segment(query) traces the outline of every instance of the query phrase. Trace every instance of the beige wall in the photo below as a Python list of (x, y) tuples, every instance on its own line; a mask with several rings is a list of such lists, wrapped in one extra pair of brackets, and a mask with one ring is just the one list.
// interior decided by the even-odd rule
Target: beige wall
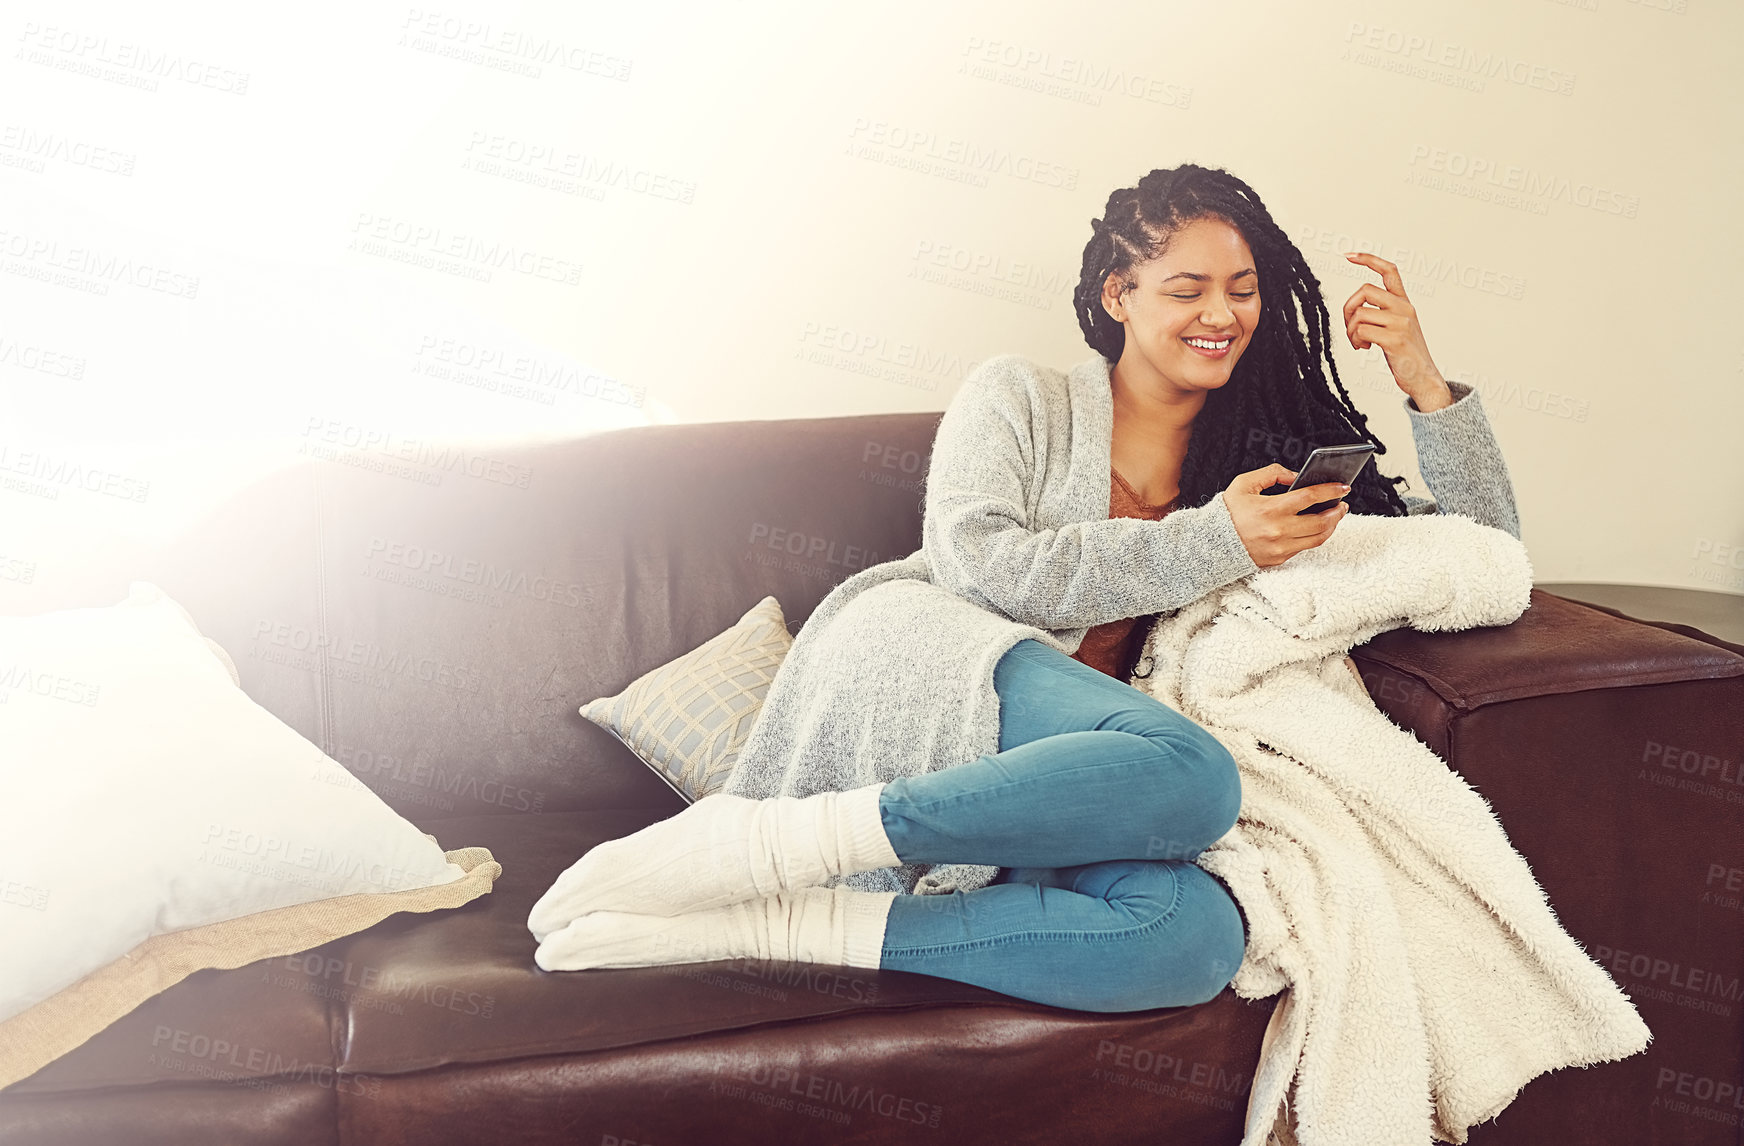
[[(1365, 278), (1335, 253), (1357, 245), (1399, 262), (1441, 371), (1478, 386), (1509, 462), (1537, 577), (1744, 591), (1744, 352), (1737, 333), (1744, 87), (1734, 61), (1744, 10), (1723, 0), (1492, 0), (1479, 4), (898, 4), (845, 6), (759, 2), (703, 5), (316, 6), (253, 16), (84, 4), (34, 5), (4, 29), (13, 51), (0, 67), (0, 260), (0, 598), (23, 561), (50, 578), (108, 537), (163, 538), (247, 477), (322, 447), (389, 462), (447, 434), (501, 441), (638, 424), (942, 409), (976, 360), (1009, 351), (1065, 367), (1089, 356), (1069, 306), (1089, 222), (1112, 189), (1184, 160), (1228, 169), (1254, 186), (1321, 275), (1332, 314)], [(1336, 351), (1353, 396), (1390, 448), (1383, 469), (1417, 478), (1407, 419), (1380, 352)]]

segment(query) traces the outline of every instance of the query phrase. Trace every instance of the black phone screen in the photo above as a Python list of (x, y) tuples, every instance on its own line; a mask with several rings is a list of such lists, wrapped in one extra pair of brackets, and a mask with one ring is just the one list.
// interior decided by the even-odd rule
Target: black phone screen
[[(1314, 485), (1331, 482), (1351, 484), (1375, 452), (1375, 445), (1365, 443), (1343, 446), (1316, 448), (1298, 472), (1297, 479), (1286, 488), (1276, 485), (1264, 492), (1268, 494), (1289, 492)], [(1338, 498), (1311, 505), (1297, 513), (1301, 515), (1323, 512), (1338, 504)]]

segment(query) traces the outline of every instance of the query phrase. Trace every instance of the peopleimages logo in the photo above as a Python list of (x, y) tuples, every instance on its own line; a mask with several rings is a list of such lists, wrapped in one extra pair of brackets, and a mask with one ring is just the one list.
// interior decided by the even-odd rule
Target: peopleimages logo
[(1632, 219), (1638, 216), (1640, 197), (1582, 179), (1572, 179), (1562, 174), (1505, 162), (1491, 156), (1417, 143), (1412, 145), (1409, 166), (1412, 170), (1438, 173), (1546, 202), (1558, 202)]
[(32, 171), (43, 171), (50, 160), (103, 173), (131, 177), (138, 155), (49, 131), (37, 130), (21, 124), (12, 123), (0, 128), (0, 161)]
[(87, 465), (71, 459), (32, 450), (19, 450), (0, 442), (0, 470), (54, 484), (45, 488), (52, 499), (59, 497), (54, 485), (70, 488), (75, 487), (133, 502), (145, 502), (151, 483), (113, 471)]
[(100, 686), (55, 674), (38, 671), (27, 665), (11, 664), (0, 668), (0, 703), (4, 702), (10, 692), (26, 693), (83, 706), (95, 706), (100, 696)]
[(595, 191), (610, 187), (686, 204), (693, 203), (696, 183), (577, 150), (549, 141), (523, 139), (485, 131), (473, 131), (466, 146), (461, 168), (570, 192), (583, 188)]
[(189, 1074), (252, 1087), (270, 1087), (275, 1093), (283, 1090), (289, 1083), (308, 1082), (349, 1095), (372, 1098), (380, 1092), (380, 1080), (367, 1075), (342, 1074), (333, 1066), (284, 1054), (268, 1047), (251, 1047), (200, 1032), (159, 1024), (154, 1027), (148, 1062), (164, 1070), (184, 1071)]
[(970, 36), (963, 50), (959, 73), (1099, 107), (1104, 94), (1116, 94), (1184, 110), (1190, 105), (1193, 88), (1097, 61), (1069, 55), (1057, 56), (1049, 50)]
[(82, 246), (63, 246), (59, 240), (0, 230), (0, 254), (19, 261), (20, 273), (35, 270), (43, 273), (63, 272), (92, 293), (107, 294), (109, 285), (122, 284), (174, 297), (192, 300), (197, 296), (200, 279), (171, 269), (136, 260), (132, 257)]
[(375, 537), (367, 544), (366, 557), (422, 575), (433, 575), (467, 585), (574, 608), (582, 607), (582, 591), (580, 585), (558, 581), (548, 577), (473, 559), (463, 559), (441, 551)]
[(1346, 44), (1386, 53), (1467, 76), (1501, 80), (1520, 86), (1570, 96), (1577, 78), (1574, 73), (1512, 56), (1495, 50), (1474, 48), (1432, 35), (1350, 21), (1345, 37)]
[(25, 343), (0, 335), (0, 366), (8, 366), (72, 380), (82, 380), (87, 362), (84, 357), (33, 344)]
[(579, 284), (582, 264), (493, 239), (449, 231), (441, 227), (368, 212), (359, 212), (352, 228), (353, 236), (348, 249), (440, 270), (457, 268), (482, 281), (490, 281), (490, 271), (500, 269), (571, 286)]
[(180, 52), (122, 40), (112, 41), (105, 35), (27, 21), (17, 38), (22, 46), (18, 58), (104, 79), (126, 78), (145, 90), (156, 91), (158, 79), (175, 80), (227, 94), (246, 95), (250, 74), (184, 55)]
[(334, 447), (339, 450), (378, 455), (383, 458), (517, 488), (528, 488), (531, 478), (530, 467), (477, 453), (457, 444), (439, 443), (404, 437), (388, 429), (363, 427), (315, 415), (308, 417), (302, 435), (310, 443)]
[[(359, 670), (369, 684), (380, 678), (382, 687), (388, 687), (390, 676), (465, 692), (481, 692), (486, 675), (477, 668), (453, 664), (438, 657), (385, 648), (374, 641), (317, 631), (298, 624), (261, 619), (255, 625), (251, 638), (261, 659), (311, 671), (325, 664), (331, 669), (350, 667)], [(271, 655), (276, 648), (280, 655)]]
[(442, 12), (410, 7), (402, 23), (400, 44), (474, 63), (514, 64), (520, 68), (504, 67), (537, 77), (537, 65), (551, 64), (571, 71), (624, 82), (630, 80), (633, 60), (551, 36), (512, 27), (503, 27)]
[(916, 166), (923, 173), (930, 173), (929, 163), (944, 166), (977, 177), (984, 186), (988, 174), (999, 174), (1064, 190), (1076, 189), (1078, 169), (997, 146), (985, 145), (976, 140), (939, 134), (931, 129), (857, 115), (849, 134), (851, 154), (884, 162), (887, 156), (895, 166)]
[(424, 376), (554, 406), (556, 394), (640, 407), (646, 400), (646, 385), (624, 381), (560, 359), (542, 357), (433, 334), (420, 335), (411, 370)]
[(198, 859), (202, 862), (326, 890), (330, 894), (337, 894), (349, 882), (361, 880), (391, 892), (422, 886), (422, 878), (414, 872), (356, 854), (339, 852), (312, 841), (289, 839), (244, 827), (207, 823)]
[(30, 584), (34, 582), (37, 569), (36, 562), (13, 555), (0, 553), (0, 581), (10, 581), (22, 584)]

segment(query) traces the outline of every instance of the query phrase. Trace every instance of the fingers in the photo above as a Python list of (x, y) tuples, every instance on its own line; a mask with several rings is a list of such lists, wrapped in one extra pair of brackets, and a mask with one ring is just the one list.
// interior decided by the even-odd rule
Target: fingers
[(1271, 539), (1275, 543), (1281, 543), (1294, 553), (1321, 544), (1349, 511), (1343, 502), (1337, 507), (1319, 514), (1299, 515), (1292, 513), (1285, 516)]
[(1338, 525), (1349, 513), (1348, 504), (1341, 502), (1338, 506), (1321, 514), (1304, 516), (1301, 520), (1321, 520), (1323, 527), (1314, 543), (1316, 546), (1324, 543), (1332, 534)]
[(1273, 463), (1265, 467), (1238, 475), (1235, 484), (1237, 492), (1256, 494), (1280, 482), (1287, 484), (1295, 481), (1296, 473), (1277, 463)]
[(1378, 332), (1384, 333), (1394, 328), (1401, 320), (1402, 300), (1390, 295), (1371, 284), (1365, 284), (1345, 304), (1343, 310), (1347, 336), (1355, 349), (1367, 349), (1375, 340), (1363, 337), (1362, 326), (1375, 327)]
[[(1319, 502), (1341, 498), (1350, 492), (1346, 483), (1323, 482), (1292, 491), (1286, 495), (1277, 495), (1276, 499), (1279, 504), (1267, 508), (1292, 514)], [(1256, 494), (1277, 484), (1289, 484), (1296, 480), (1298, 473), (1278, 463), (1273, 463), (1263, 468), (1237, 475), (1238, 492)]]
[(1318, 481), (1313, 485), (1307, 485), (1291, 493), (1291, 509), (1292, 513), (1298, 509), (1305, 509), (1314, 504), (1350, 494), (1350, 487), (1341, 481)]
[(1342, 312), (1348, 332), (1354, 313), (1366, 305), (1384, 309), (1387, 298), (1386, 293), (1373, 284), (1365, 283), (1358, 287), (1342, 307)]
[[(1326, 481), (1320, 485), (1312, 485), (1289, 495), (1289, 502), (1283, 507), (1290, 513), (1299, 513), (1310, 506), (1317, 506), (1323, 501), (1333, 501), (1338, 498), (1339, 507), (1344, 505), (1343, 499), (1351, 494), (1336, 481)], [(1338, 506), (1331, 509), (1322, 509), (1318, 515), (1303, 515), (1302, 521), (1317, 516), (1330, 516)]]
[(1309, 547), (1323, 543), (1331, 534), (1337, 525), (1349, 512), (1348, 503), (1341, 502), (1336, 506), (1317, 514), (1294, 516), (1290, 520), (1303, 524), (1300, 532), (1293, 535), (1299, 539), (1310, 539)]
[[(1300, 541), (1327, 535), (1348, 511), (1348, 504), (1341, 499), (1348, 495), (1339, 483), (1321, 483), (1265, 500), (1274, 503), (1265, 507), (1273, 540)], [(1315, 514), (1302, 514), (1302, 510), (1327, 500), (1337, 500), (1339, 504)]]
[[(1380, 288), (1371, 283), (1361, 284), (1344, 305), (1343, 312), (1348, 338), (1355, 349), (1364, 350), (1375, 344), (1376, 339), (1365, 337), (1361, 328), (1364, 323), (1379, 322), (1383, 333), (1397, 330), (1401, 319), (1408, 323), (1415, 316), (1415, 309), (1408, 297), (1396, 264), (1367, 252), (1346, 252), (1347, 259), (1378, 271), (1384, 282)], [(1358, 311), (1366, 308), (1378, 309), (1382, 314), (1377, 318), (1372, 312), (1359, 322), (1354, 321)]]
[(1395, 263), (1367, 252), (1348, 252), (1344, 255), (1350, 260), (1380, 272), (1386, 290), (1401, 297), (1405, 297), (1405, 290), (1400, 273)]
[[(1323, 544), (1349, 512), (1349, 505), (1341, 500), (1332, 508), (1316, 514), (1301, 514), (1297, 511), (1320, 501), (1338, 497), (1337, 483), (1319, 484), (1297, 491), (1287, 499), (1282, 496), (1264, 499), (1278, 504), (1265, 507), (1258, 519), (1248, 517), (1251, 511), (1243, 506), (1241, 535), (1258, 566), (1268, 568), (1281, 564), (1297, 553)], [(1306, 496), (1307, 502), (1299, 501), (1297, 495)]]
[(1361, 307), (1365, 301), (1364, 291), (1369, 284), (1365, 284), (1358, 288), (1342, 306), (1342, 315), (1348, 339), (1351, 334), (1351, 326), (1355, 310)]
[(1379, 341), (1386, 340), (1393, 328), (1383, 319), (1377, 320), (1371, 316), (1366, 316), (1347, 328), (1347, 335), (1355, 349), (1365, 349)]

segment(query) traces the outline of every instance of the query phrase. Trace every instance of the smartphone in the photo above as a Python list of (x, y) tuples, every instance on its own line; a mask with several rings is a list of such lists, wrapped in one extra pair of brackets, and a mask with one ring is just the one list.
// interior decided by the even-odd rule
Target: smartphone
[[(1319, 484), (1331, 482), (1354, 484), (1354, 479), (1375, 452), (1376, 446), (1364, 443), (1344, 446), (1322, 447), (1314, 449), (1299, 471), (1295, 481), (1286, 488), (1278, 484), (1262, 492), (1266, 494), (1280, 494)], [(1334, 507), (1341, 499), (1334, 499), (1315, 504), (1299, 511), (1297, 515), (1319, 513)]]

